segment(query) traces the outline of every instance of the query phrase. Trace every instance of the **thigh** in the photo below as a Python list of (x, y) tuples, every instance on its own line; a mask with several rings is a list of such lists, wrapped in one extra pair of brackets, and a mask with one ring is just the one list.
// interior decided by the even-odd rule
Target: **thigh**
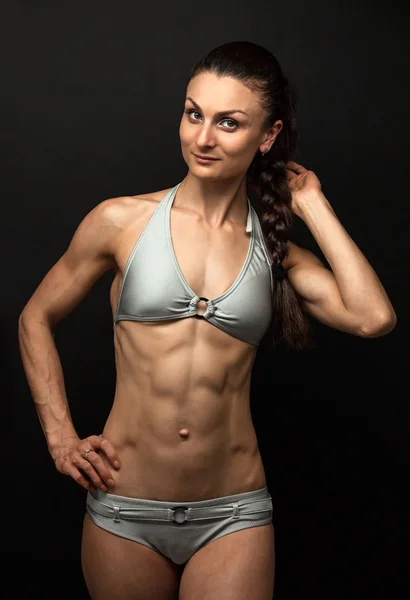
[(275, 558), (274, 539), (274, 528), (272, 523), (266, 525), (251, 527), (230, 533), (209, 543), (194, 554), (186, 564), (182, 576), (180, 585), (179, 600), (195, 600), (199, 598), (209, 600), (250, 600), (272, 600), (273, 595)]
[(81, 559), (84, 578), (90, 595), (93, 600), (148, 600), (176, 600), (178, 596), (181, 568), (168, 559), (157, 552), (139, 543), (116, 535), (103, 529), (95, 524), (86, 512), (84, 519), (81, 549)]

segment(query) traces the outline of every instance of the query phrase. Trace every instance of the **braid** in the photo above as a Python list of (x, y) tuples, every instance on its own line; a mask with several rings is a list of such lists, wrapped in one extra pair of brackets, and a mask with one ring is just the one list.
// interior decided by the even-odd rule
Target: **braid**
[[(261, 227), (267, 247), (272, 260), (272, 265), (281, 264), (288, 254), (288, 240), (294, 224), (294, 217), (291, 208), (291, 195), (287, 181), (286, 162), (279, 158), (265, 161), (261, 160), (260, 185), (262, 210), (261, 221)], [(286, 277), (279, 279), (274, 279), (274, 288), (272, 298), (274, 341), (283, 339), (287, 346), (297, 350), (301, 350), (306, 347), (314, 346), (311, 339), (309, 322), (303, 312), (299, 302), (298, 296)]]
[(286, 167), (284, 161), (280, 159), (271, 162), (261, 159), (262, 169), (259, 178), (259, 184), (261, 195), (262, 212), (261, 225), (268, 248), (270, 252), (273, 264), (283, 261), (287, 255), (287, 242), (289, 238), (289, 234), (293, 226), (293, 214), (291, 210), (291, 195), (288, 188)]

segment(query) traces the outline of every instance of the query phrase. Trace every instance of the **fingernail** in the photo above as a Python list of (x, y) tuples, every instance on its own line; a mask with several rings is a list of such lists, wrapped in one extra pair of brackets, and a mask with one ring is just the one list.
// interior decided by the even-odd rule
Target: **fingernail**
[(115, 468), (119, 469), (120, 467), (120, 465), (119, 461), (116, 460), (114, 463)]
[(115, 483), (114, 480), (110, 479), (108, 481), (109, 486), (112, 487), (116, 484)]
[(104, 485), (99, 486), (101, 487), (102, 491), (106, 492), (108, 488)]

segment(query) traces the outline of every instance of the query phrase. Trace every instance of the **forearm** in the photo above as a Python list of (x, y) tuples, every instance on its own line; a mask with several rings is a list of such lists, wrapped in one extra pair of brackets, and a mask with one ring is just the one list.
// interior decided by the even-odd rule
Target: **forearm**
[(363, 316), (366, 320), (370, 319), (382, 321), (395, 320), (396, 316), (392, 305), (377, 275), (363, 254), (340, 222), (330, 204), (322, 192), (306, 198), (298, 204), (300, 218), (304, 221), (317, 242), (328, 262), (335, 277), (342, 299), (347, 310), (354, 314)]
[(64, 380), (61, 362), (58, 355), (51, 329), (45, 324), (32, 317), (23, 315), (19, 319), (19, 344), (24, 369), (42, 428), (46, 438), (49, 450), (52, 455), (54, 451), (63, 445), (66, 438), (77, 436), (71, 417), (65, 391)]

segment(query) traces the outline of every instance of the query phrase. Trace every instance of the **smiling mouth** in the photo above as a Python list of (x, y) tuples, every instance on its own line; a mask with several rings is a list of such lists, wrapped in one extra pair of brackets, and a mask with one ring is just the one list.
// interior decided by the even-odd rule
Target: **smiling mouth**
[(195, 156), (198, 158), (206, 160), (220, 160), (218, 159), (213, 157), (205, 156), (198, 155), (194, 153), (194, 157)]

